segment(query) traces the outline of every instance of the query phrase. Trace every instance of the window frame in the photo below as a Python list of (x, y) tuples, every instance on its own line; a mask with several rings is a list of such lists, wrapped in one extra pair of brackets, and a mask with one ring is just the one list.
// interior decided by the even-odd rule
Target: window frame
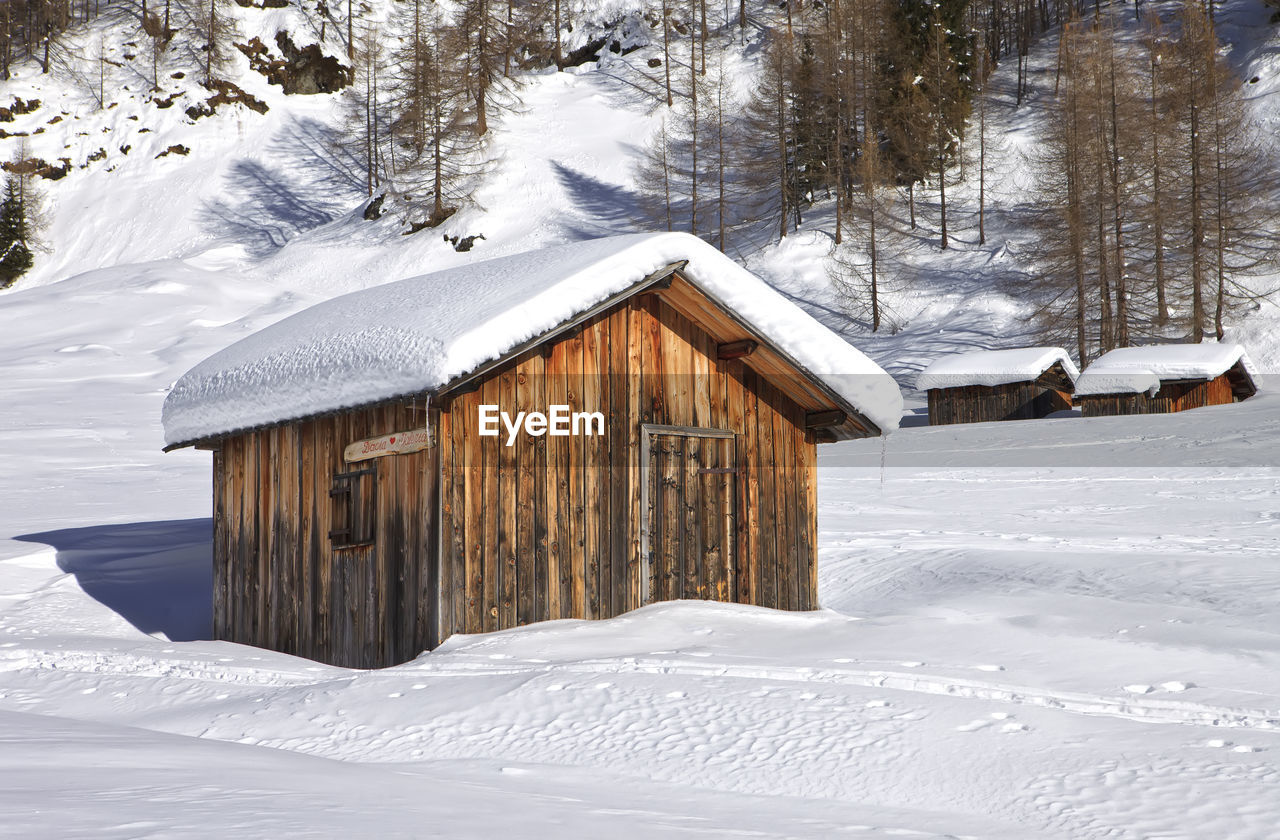
[(356, 468), (334, 473), (329, 492), (332, 528), (328, 532), (331, 548), (336, 550), (362, 548), (375, 545), (377, 536), (377, 460), (372, 460)]

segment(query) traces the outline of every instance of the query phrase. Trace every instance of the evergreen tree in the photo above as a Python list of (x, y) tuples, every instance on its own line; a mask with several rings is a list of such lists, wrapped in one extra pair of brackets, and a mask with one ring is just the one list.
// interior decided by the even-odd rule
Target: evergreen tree
[(5, 194), (0, 206), (0, 288), (6, 288), (32, 267), (34, 261), (30, 246), (30, 231), (23, 185), (20, 176), (9, 176), (5, 182)]
[(955, 158), (967, 115), (972, 51), (965, 19), (969, 0), (906, 0), (890, 7), (891, 20), (881, 44), (879, 118), (889, 144), (888, 153), (901, 181), (908, 186), (910, 221), (915, 228), (914, 185), (932, 174), (938, 180), (941, 208), (941, 246), (947, 247), (945, 181), (947, 168)]

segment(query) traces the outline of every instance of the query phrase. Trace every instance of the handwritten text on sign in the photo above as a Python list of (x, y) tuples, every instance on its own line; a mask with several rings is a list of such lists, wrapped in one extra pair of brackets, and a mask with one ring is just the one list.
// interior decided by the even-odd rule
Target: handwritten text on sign
[(430, 447), (430, 435), (428, 429), (411, 430), (358, 441), (346, 447), (344, 451), (344, 460), (349, 463), (387, 455), (413, 453)]

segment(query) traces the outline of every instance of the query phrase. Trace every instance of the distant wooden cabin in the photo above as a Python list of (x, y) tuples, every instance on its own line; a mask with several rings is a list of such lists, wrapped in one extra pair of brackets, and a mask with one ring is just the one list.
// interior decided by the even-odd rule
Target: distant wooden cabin
[(1042, 347), (960, 353), (941, 357), (924, 369), (917, 380), (917, 389), (927, 391), (930, 425), (1030, 419), (1042, 418), (1057, 411), (1070, 409), (1078, 370), (1063, 349)]
[[(902, 403), (896, 384), (875, 364), (713, 248), (686, 234), (621, 236), (512, 256), (373, 288), (324, 302), (231, 346), (193, 369), (176, 384), (164, 408), (168, 449), (192, 445), (213, 451), (214, 637), (348, 666), (380, 667), (408, 660), (457, 633), (481, 633), (557, 618), (606, 618), (657, 601), (686, 598), (728, 601), (792, 610), (817, 609), (815, 444), (878, 435), (896, 425)], [(495, 412), (550, 414), (510, 434)], [(581, 419), (577, 435), (551, 435), (546, 430), (572, 424)]]
[(1080, 379), (1076, 400), (1084, 417), (1138, 414), (1172, 413), (1210, 405), (1227, 404), (1253, 396), (1257, 391), (1250, 361), (1240, 344), (1176, 344), (1116, 349), (1101, 356), (1090, 365)]

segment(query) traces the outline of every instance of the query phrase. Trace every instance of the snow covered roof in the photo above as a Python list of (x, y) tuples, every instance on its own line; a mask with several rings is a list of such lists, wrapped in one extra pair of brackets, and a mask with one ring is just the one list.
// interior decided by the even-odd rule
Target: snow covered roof
[(897, 383), (877, 365), (758, 278), (697, 237), (679, 233), (628, 235), (573, 243), (495, 259), (386, 284), (325, 301), (231, 345), (195, 366), (175, 383), (163, 406), (165, 441), (170, 447), (238, 431), (433, 390), (625, 291), (662, 267), (687, 260), (680, 274), (790, 356), (847, 403), (886, 432), (897, 427), (903, 404)]
[(1256, 373), (1244, 349), (1238, 344), (1203, 343), (1199, 344), (1175, 344), (1122, 348), (1110, 351), (1092, 362), (1077, 382), (1076, 395), (1156, 393), (1162, 380), (1214, 379), (1240, 363), (1251, 379), (1256, 381)]
[(1069, 379), (1073, 382), (1081, 375), (1064, 349), (1055, 347), (1037, 347), (1001, 350), (985, 350), (948, 355), (935, 360), (918, 375), (916, 389), (923, 390), (981, 385), (991, 387), (1036, 379), (1056, 363), (1060, 363)]

